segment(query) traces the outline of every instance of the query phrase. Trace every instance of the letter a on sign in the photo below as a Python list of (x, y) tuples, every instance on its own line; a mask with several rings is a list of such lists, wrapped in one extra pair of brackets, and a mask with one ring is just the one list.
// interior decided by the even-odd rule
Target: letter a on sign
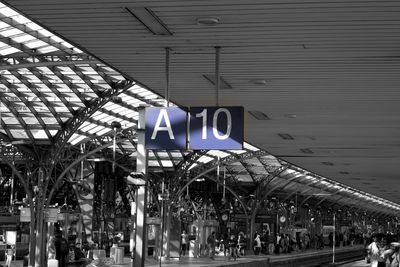
[(160, 150), (171, 150), (186, 149), (187, 115), (186, 111), (179, 108), (173, 107), (169, 108), (165, 107), (146, 108), (146, 113), (145, 120), (146, 118), (145, 135), (145, 146), (147, 149)]

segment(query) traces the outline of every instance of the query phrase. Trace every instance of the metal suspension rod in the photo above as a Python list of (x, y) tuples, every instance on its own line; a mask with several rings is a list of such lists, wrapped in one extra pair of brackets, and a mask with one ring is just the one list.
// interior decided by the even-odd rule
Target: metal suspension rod
[(215, 77), (216, 81), (215, 83), (216, 89), (215, 87), (216, 93), (216, 106), (219, 106), (219, 98), (220, 80), (220, 69), (219, 71), (220, 63), (220, 48), (221, 47), (217, 46), (215, 48)]
[(165, 106), (168, 107), (169, 107), (169, 74), (170, 56), (170, 48), (166, 47), (168, 48), (165, 48), (166, 52), (166, 62), (165, 60), (166, 66), (165, 64), (166, 79), (165, 96)]

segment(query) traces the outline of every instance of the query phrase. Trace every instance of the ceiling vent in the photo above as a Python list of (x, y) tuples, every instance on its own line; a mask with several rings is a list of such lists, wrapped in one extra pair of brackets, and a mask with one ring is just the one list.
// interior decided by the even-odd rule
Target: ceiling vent
[(335, 164), (331, 162), (320, 162), (324, 165), (328, 166), (332, 166)]
[(300, 151), (306, 154), (313, 154), (314, 153), (311, 149), (307, 148), (304, 148), (300, 149)]
[(153, 34), (156, 35), (170, 36), (173, 35), (166, 25), (150, 8), (144, 7), (137, 7), (133, 8), (124, 8), (135, 18), (147, 29)]
[(289, 134), (279, 133), (281, 134), (277, 134), (284, 140), (294, 140), (293, 136), (292, 136)]
[[(220, 76), (220, 89), (233, 89), (231, 85), (224, 79)], [(213, 85), (215, 86), (216, 82), (216, 75), (210, 74), (204, 74), (203, 77), (207, 80)]]
[(247, 112), (255, 118), (255, 119), (260, 120), (270, 120), (270, 119), (267, 115), (262, 112), (258, 111), (249, 111)]
[(213, 17), (201, 17), (196, 19), (198, 25), (209, 26), (213, 26), (217, 25), (220, 21), (219, 18)]

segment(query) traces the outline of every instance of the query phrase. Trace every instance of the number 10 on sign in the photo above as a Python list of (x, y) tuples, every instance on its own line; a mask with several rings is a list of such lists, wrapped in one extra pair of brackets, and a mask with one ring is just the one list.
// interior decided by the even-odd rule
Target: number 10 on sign
[(190, 126), (189, 135), (189, 149), (243, 149), (243, 107), (190, 107), (190, 116), (189, 120)]

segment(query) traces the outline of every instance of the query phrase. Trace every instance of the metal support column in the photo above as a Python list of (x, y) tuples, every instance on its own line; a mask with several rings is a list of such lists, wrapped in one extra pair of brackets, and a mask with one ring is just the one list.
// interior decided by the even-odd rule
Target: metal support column
[[(142, 185), (137, 187), (136, 196), (136, 228), (135, 243), (134, 260), (132, 261), (133, 267), (144, 267), (145, 259), (147, 233), (146, 226), (147, 187), (146, 185)], [(148, 152), (145, 147), (145, 107), (139, 107), (138, 133), (137, 152), (137, 173), (142, 173), (145, 177), (147, 174), (147, 160)]]

